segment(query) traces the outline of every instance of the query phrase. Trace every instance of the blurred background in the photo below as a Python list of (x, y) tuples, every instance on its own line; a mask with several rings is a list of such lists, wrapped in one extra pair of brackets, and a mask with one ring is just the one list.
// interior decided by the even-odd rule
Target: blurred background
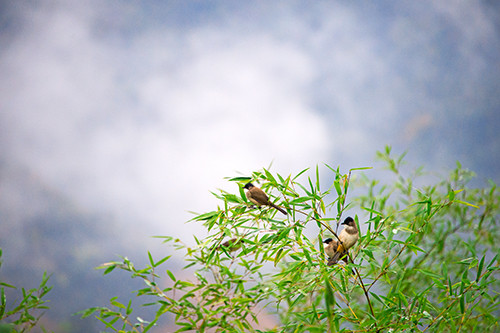
[(184, 224), (193, 214), (215, 209), (216, 201), (209, 192), (221, 188), (238, 194), (236, 186), (223, 177), (244, 175), (272, 164), (271, 170), (287, 175), (324, 162), (346, 173), (350, 168), (372, 166), (371, 175), (376, 178), (379, 171), (374, 160), (375, 152), (390, 144), (397, 154), (408, 151), (407, 160), (413, 165), (444, 174), (458, 162), (478, 174), (478, 182), (500, 181), (500, 2), (484, 0), (460, 1), (252, 1), (118, 1), (21, 0), (0, 2), (0, 248), (4, 249), (0, 280), (27, 288), (36, 287), (45, 270), (51, 275), (50, 310), (45, 314), (44, 325), (57, 332), (96, 332), (95, 319), (83, 320), (70, 315), (87, 307), (106, 304), (111, 296), (131, 297), (129, 291), (142, 285), (117, 271), (106, 277), (93, 267), (122, 255), (141, 263), (150, 249), (157, 258), (171, 253), (152, 235), (170, 235), (192, 242), (192, 235), (204, 232), (195, 224)]

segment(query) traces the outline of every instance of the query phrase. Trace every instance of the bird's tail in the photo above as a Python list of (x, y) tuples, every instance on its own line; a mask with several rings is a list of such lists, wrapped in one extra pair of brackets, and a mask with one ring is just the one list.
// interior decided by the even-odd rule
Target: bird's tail
[[(334, 259), (333, 257), (329, 257), (328, 259), (327, 266), (333, 266), (333, 265), (337, 263), (335, 261), (334, 263)], [(338, 259), (337, 260), (338, 262)]]
[[(349, 256), (347, 255), (347, 251), (342, 253), (338, 252), (332, 257), (328, 258), (327, 266), (331, 266), (335, 265), (338, 261), (340, 259), (342, 259), (347, 265), (349, 262)], [(352, 275), (356, 275), (354, 269), (351, 269), (351, 273)]]
[(344, 246), (341, 244), (339, 244), (333, 256), (329, 258), (328, 262), (328, 266), (331, 266), (335, 264), (343, 257), (347, 254), (347, 251), (345, 251)]
[(270, 207), (271, 206), (276, 209), (280, 211), (282, 214), (287, 215), (287, 212), (285, 210), (278, 206), (272, 203), (270, 203)]

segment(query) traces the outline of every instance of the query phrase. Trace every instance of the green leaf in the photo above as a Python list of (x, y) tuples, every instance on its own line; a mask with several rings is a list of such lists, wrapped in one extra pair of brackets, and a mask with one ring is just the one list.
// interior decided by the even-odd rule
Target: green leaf
[(332, 287), (330, 283), (329, 275), (325, 275), (325, 305), (327, 313), (330, 329), (334, 328), (333, 323), (333, 310), (335, 306), (335, 300), (334, 293)]
[(267, 179), (272, 182), (272, 183), (276, 185), (277, 183), (277, 182), (273, 175), (266, 169), (264, 169), (265, 174)]
[(159, 261), (157, 263), (156, 261), (155, 267), (159, 266), (165, 262), (169, 259), (171, 258), (171, 256), (167, 256), (165, 257)]
[(10, 323), (9, 324), (5, 323), (0, 323), (0, 333), (6, 333), (19, 332), (14, 328), (16, 328), (14, 324)]
[(312, 200), (314, 199), (314, 197), (308, 196), (303, 196), (305, 197), (300, 197), (292, 200), (291, 199), (290, 204), (297, 204)]
[(201, 214), (193, 218), (192, 220), (202, 221), (203, 220), (209, 220), (215, 218), (219, 215), (219, 212), (217, 211), (212, 211), (207, 213)]
[(126, 315), (130, 315), (131, 314), (133, 310), (131, 306), (132, 302), (132, 300), (130, 299), (127, 306), (126, 311)]
[(167, 275), (169, 276), (171, 280), (175, 282), (176, 280), (175, 276), (174, 275), (170, 270), (166, 270)]
[(479, 264), (477, 272), (476, 281), (478, 282), (481, 276), (482, 271), (484, 263), (485, 257), (485, 256), (484, 254)]
[(450, 190), (448, 194), (449, 200), (452, 201), (454, 200), (456, 192), (452, 190)]
[(304, 169), (297, 174), (293, 179), (294, 180), (295, 180), (301, 175), (307, 171), (309, 170), (309, 168), (305, 168), (307, 169)]
[(4, 291), (4, 287), (0, 288), (0, 319), (2, 319), (5, 312), (6, 306), (6, 297)]
[(113, 264), (111, 265), (109, 265), (105, 270), (103, 274), (104, 275), (106, 275), (113, 271), (117, 266), (118, 265)]
[(473, 204), (463, 201), (459, 200), (455, 200), (454, 202), (462, 204), (475, 208), (479, 208), (480, 207)]
[(461, 285), (460, 292), (462, 294), (464, 292), (466, 284), (467, 284), (468, 280), (467, 276), (468, 271), (466, 270), (465, 269), (462, 275), (461, 281)]
[(235, 178), (230, 178), (229, 181), (242, 182), (246, 182), (244, 181), (248, 182), (251, 181), (252, 178), (250, 177), (233, 177)]
[(499, 253), (497, 253), (492, 259), (488, 265), (487, 266), (488, 269), (496, 262), (499, 255)]
[(476, 258), (472, 257), (468, 257), (470, 258), (466, 258), (456, 263), (460, 264), (465, 265), (470, 265), (473, 261)]
[(110, 301), (110, 303), (114, 306), (118, 307), (119, 308), (126, 309), (125, 305), (124, 305), (121, 303), (117, 301), (116, 302), (117, 297), (113, 297)]
[(175, 287), (180, 288), (189, 287), (193, 287), (196, 285), (191, 282), (178, 280), (177, 280), (175, 284)]
[(155, 264), (152, 256), (150, 252), (148, 250), (148, 256), (151, 267), (155, 267)]
[(352, 168), (348, 171), (352, 171), (363, 170), (371, 169), (374, 167), (358, 167), (356, 168)]
[(340, 196), (342, 195), (342, 192), (339, 181), (337, 180), (334, 181), (334, 186), (339, 197)]
[(362, 252), (366, 255), (372, 260), (375, 261), (375, 258), (373, 254), (373, 251), (365, 248), (360, 250), (362, 251), (360, 252)]
[(4, 282), (0, 282), (0, 285), (3, 286), (14, 289), (16, 289), (16, 287), (10, 284), (8, 284)]
[(428, 270), (420, 269), (418, 269), (416, 270), (422, 273), (424, 273), (423, 274), (435, 279), (439, 280), (443, 277), (441, 275)]
[(412, 250), (416, 255), (418, 250), (419, 251), (423, 253), (425, 253), (425, 251), (419, 247), (411, 243), (407, 243), (407, 247), (411, 250)]
[(107, 308), (103, 307), (92, 307), (75, 313), (75, 315), (80, 315), (82, 319), (83, 318), (86, 318), (90, 316), (94, 313), (96, 312), (108, 310)]
[(237, 189), (239, 189), (240, 197), (242, 198), (244, 202), (248, 202), (244, 189), (242, 186), (238, 186), (240, 187)]
[(313, 265), (312, 259), (309, 254), (308, 250), (304, 250), (303, 254), (304, 254), (310, 265)]
[(233, 194), (224, 194), (223, 197), (229, 202), (235, 203), (239, 204), (242, 203), (239, 197)]
[[(375, 210), (371, 208), (363, 207), (360, 208), (369, 212), (379, 216), (383, 216), (383, 214), (382, 213)], [(374, 227), (377, 228), (377, 226)]]
[(446, 262), (443, 262), (442, 269), (442, 275), (446, 280), (448, 277), (448, 268)]
[(310, 186), (311, 193), (315, 195), (316, 194), (316, 190), (314, 186), (313, 185), (312, 181), (310, 177), (308, 177), (309, 186)]
[(472, 268), (476, 266), (477, 266), (478, 262), (478, 259), (477, 258), (473, 258), (473, 259), (469, 265), (468, 269), (470, 270)]
[(275, 267), (281, 258), (281, 254), (283, 253), (283, 249), (281, 248), (280, 248), (277, 253), (274, 261), (274, 265)]
[(319, 169), (318, 165), (316, 165), (316, 187), (317, 191), (320, 191), (320, 184)]

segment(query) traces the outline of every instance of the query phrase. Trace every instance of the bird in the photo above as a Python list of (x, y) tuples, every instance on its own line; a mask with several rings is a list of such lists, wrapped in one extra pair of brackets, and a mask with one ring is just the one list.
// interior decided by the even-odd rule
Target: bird
[(241, 239), (233, 238), (231, 239), (226, 241), (218, 246), (217, 249), (223, 249), (227, 251), (228, 252), (232, 252), (238, 250), (242, 247), (242, 243), (244, 242), (244, 239)]
[(358, 241), (359, 237), (358, 229), (354, 220), (352, 217), (347, 217), (342, 224), (345, 226), (338, 236), (338, 240), (334, 240), (330, 237), (323, 242), (328, 245), (325, 246), (325, 253), (329, 256), (328, 262), (328, 266), (331, 266), (337, 263), (339, 259), (343, 259), (347, 264), (348, 258), (346, 255), (349, 249)]
[(285, 215), (287, 215), (287, 212), (270, 201), (268, 195), (262, 190), (251, 183), (249, 182), (243, 187), (247, 190), (246, 195), (247, 199), (259, 207), (262, 205), (265, 205), (270, 206), (278, 210)]

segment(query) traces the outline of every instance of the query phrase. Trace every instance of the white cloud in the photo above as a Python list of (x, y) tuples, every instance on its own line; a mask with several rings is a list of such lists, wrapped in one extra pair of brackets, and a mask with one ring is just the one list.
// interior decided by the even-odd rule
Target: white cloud
[(119, 221), (144, 221), (148, 234), (177, 233), (173, 228), (186, 220), (188, 210), (202, 211), (213, 207), (208, 190), (225, 186), (222, 177), (258, 169), (274, 161), (274, 169), (287, 173), (321, 161), (329, 149), (325, 126), (320, 117), (311, 108), (303, 88), (309, 84), (313, 74), (310, 60), (306, 52), (298, 46), (280, 41), (271, 34), (249, 33), (245, 35), (222, 28), (200, 28), (184, 32), (165, 30), (140, 32), (130, 42), (135, 48), (119, 43), (112, 43), (95, 32), (95, 14), (81, 15), (80, 10), (68, 6), (36, 13), (38, 17), (3, 54), (3, 72), (9, 71), (9, 80), (17, 83), (18, 89), (13, 89), (4, 81), (2, 99), (7, 99), (11, 146), (9, 157), (27, 165), (49, 183), (87, 209), (113, 213)]

